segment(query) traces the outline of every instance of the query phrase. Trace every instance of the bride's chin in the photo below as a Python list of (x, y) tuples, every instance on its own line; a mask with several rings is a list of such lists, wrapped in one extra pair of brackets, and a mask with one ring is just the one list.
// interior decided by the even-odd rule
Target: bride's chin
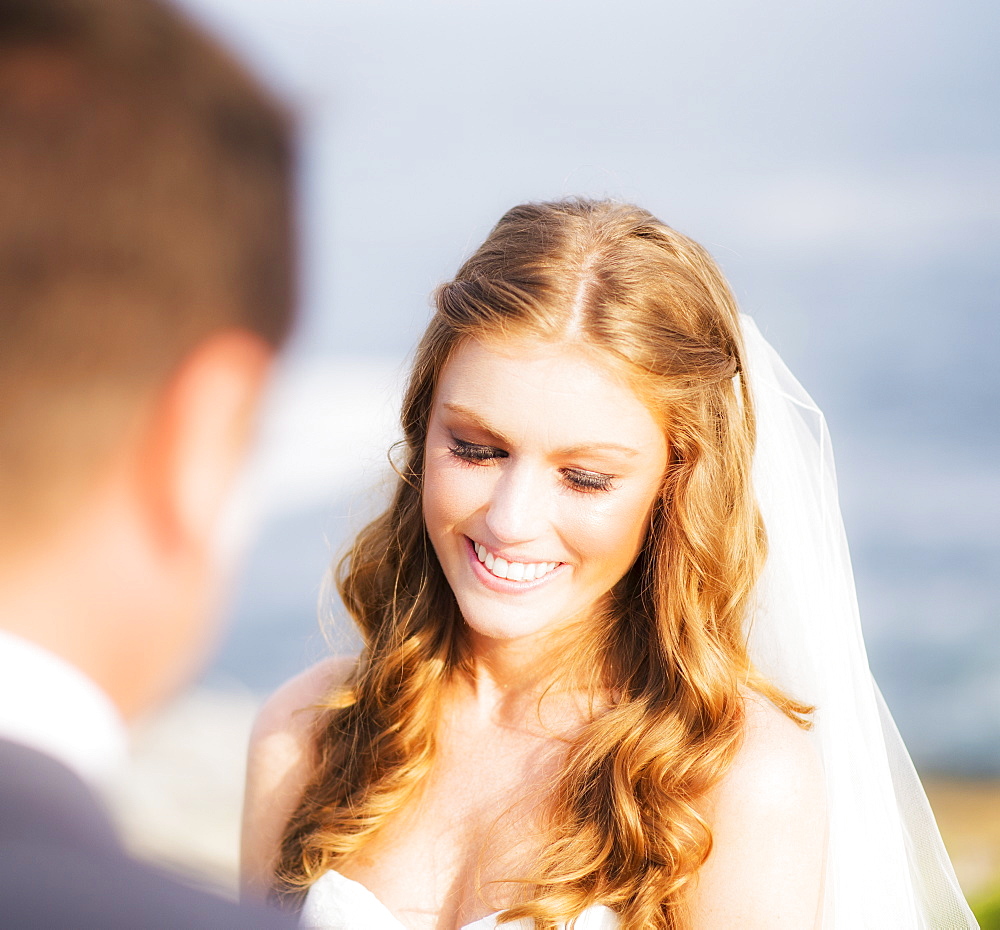
[(463, 610), (460, 601), (459, 607), (467, 631), (475, 637), (481, 637), (494, 643), (507, 642), (511, 643), (548, 632), (558, 624), (556, 618), (540, 617), (537, 612), (481, 610), (471, 606)]
[(506, 619), (473, 617), (471, 620), (463, 616), (466, 629), (473, 639), (481, 638), (495, 644), (504, 643), (514, 643), (520, 640), (545, 632), (545, 627), (533, 627)]

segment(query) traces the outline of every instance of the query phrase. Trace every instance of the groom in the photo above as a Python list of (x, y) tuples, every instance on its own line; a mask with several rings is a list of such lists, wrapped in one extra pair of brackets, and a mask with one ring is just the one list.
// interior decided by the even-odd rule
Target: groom
[(291, 228), (291, 145), (285, 116), (240, 66), (163, 4), (152, 0), (0, 0), (0, 927), (18, 928), (198, 928), (256, 930), (289, 926), (285, 919), (261, 908), (244, 908), (189, 889), (126, 856), (97, 797), (125, 753), (123, 723), (159, 703), (191, 674), (208, 643), (222, 561), (218, 539), (223, 505), (245, 450), (268, 369), (290, 326), (294, 276)]

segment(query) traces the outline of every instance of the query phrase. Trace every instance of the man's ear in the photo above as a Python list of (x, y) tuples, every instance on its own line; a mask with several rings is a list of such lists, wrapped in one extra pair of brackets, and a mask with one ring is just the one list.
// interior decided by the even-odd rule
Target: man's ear
[(218, 332), (202, 341), (188, 354), (156, 398), (140, 456), (140, 483), (155, 537), (166, 546), (184, 545), (209, 546), (218, 518), (240, 468), (253, 435), (260, 400), (274, 356), (274, 349), (259, 337), (245, 330), (231, 329)]

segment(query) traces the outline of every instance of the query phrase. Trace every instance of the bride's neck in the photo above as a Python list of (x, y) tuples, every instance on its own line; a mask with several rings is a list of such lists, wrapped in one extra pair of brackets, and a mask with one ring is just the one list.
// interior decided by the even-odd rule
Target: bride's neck
[(538, 720), (541, 702), (562, 709), (559, 716), (572, 706), (588, 716), (592, 712), (594, 699), (600, 700), (600, 695), (595, 693), (593, 678), (574, 671), (573, 664), (567, 664), (573, 634), (539, 636), (515, 640), (499, 640), (481, 636), (471, 631), (467, 642), (469, 659), (462, 683), (468, 695), (483, 716), (509, 723), (520, 722), (527, 716)]

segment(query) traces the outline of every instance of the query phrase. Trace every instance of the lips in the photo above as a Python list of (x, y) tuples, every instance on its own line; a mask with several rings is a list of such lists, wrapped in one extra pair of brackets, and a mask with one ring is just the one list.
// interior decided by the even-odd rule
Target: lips
[(472, 543), (478, 559), (491, 574), (500, 579), (517, 582), (528, 582), (540, 579), (552, 571), (562, 563), (558, 562), (521, 562), (511, 561), (496, 556), (483, 545), (472, 540)]

